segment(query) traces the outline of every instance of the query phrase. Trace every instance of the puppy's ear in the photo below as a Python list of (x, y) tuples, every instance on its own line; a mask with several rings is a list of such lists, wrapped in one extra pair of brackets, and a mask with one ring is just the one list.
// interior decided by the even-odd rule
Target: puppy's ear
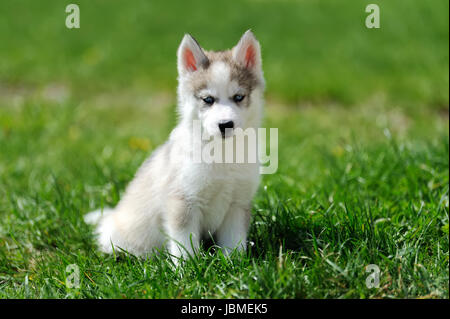
[(232, 50), (233, 57), (238, 63), (247, 68), (257, 71), (261, 69), (261, 52), (259, 43), (256, 39), (254, 35), (251, 30), (247, 30), (243, 35), (238, 43)]
[(188, 73), (196, 71), (200, 68), (205, 67), (209, 64), (209, 61), (205, 54), (197, 42), (193, 37), (186, 33), (178, 49), (177, 55), (178, 59), (178, 71), (180, 75), (188, 74)]

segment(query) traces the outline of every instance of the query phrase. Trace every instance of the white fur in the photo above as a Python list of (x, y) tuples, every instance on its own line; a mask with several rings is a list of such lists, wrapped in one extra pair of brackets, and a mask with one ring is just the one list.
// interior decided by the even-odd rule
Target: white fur
[[(180, 76), (178, 90), (180, 119), (166, 143), (157, 149), (153, 154), (141, 167), (127, 188), (123, 197), (116, 207), (103, 213), (96, 211), (85, 216), (88, 223), (98, 223), (96, 230), (100, 249), (108, 253), (112, 253), (112, 245), (126, 250), (133, 254), (143, 256), (157, 248), (167, 247), (173, 256), (178, 257), (194, 252), (198, 248), (201, 238), (215, 234), (218, 244), (227, 253), (236, 248), (242, 250), (246, 248), (249, 213), (252, 199), (259, 185), (259, 163), (243, 164), (195, 163), (192, 159), (193, 144), (192, 127), (193, 120), (200, 120), (204, 128), (211, 137), (220, 134), (217, 123), (222, 120), (233, 120), (238, 128), (259, 127), (263, 103), (263, 86), (252, 91), (250, 107), (238, 107), (230, 101), (228, 97), (240, 90), (238, 83), (230, 80), (230, 66), (223, 62), (215, 62), (210, 66), (212, 77), (206, 89), (207, 93), (218, 97), (220, 102), (209, 110), (200, 112), (199, 101), (195, 99), (189, 88), (191, 71), (185, 69), (180, 53), (185, 46), (193, 50), (195, 56), (204, 59), (203, 52), (192, 38), (187, 35), (180, 46), (178, 66)], [(259, 43), (252, 37), (256, 47), (259, 59)], [(260, 76), (263, 83), (262, 71), (258, 70)], [(256, 67), (260, 68), (260, 59)]]

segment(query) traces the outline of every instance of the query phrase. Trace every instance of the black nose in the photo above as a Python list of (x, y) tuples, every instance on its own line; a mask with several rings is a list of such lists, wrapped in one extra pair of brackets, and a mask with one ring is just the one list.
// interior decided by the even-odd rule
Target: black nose
[(223, 121), (225, 122), (220, 122), (218, 125), (221, 132), (222, 136), (225, 136), (225, 131), (227, 128), (232, 129), (234, 128), (234, 122), (232, 121)]

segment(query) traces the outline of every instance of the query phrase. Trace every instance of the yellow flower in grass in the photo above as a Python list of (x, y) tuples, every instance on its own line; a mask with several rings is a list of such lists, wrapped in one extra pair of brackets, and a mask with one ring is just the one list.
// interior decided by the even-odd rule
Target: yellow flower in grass
[(138, 150), (147, 151), (151, 149), (151, 141), (147, 138), (131, 137), (128, 142), (129, 147), (133, 150)]

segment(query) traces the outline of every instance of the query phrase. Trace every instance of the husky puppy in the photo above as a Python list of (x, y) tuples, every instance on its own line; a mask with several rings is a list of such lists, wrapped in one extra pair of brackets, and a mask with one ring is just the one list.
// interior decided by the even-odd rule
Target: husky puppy
[(205, 143), (205, 140), (195, 141), (192, 133), (194, 121), (200, 123), (204, 136), (222, 141), (228, 140), (236, 129), (259, 128), (261, 119), (265, 83), (262, 70), (260, 45), (250, 30), (245, 32), (236, 46), (226, 51), (205, 51), (188, 33), (184, 37), (177, 52), (178, 82), (178, 105), (179, 121), (166, 143), (158, 148), (142, 165), (124, 193), (123, 197), (115, 208), (91, 212), (85, 216), (86, 223), (97, 224), (96, 231), (99, 248), (104, 252), (112, 253), (112, 244), (138, 256), (144, 256), (156, 248), (166, 247), (175, 260), (195, 252), (202, 238), (214, 235), (217, 243), (227, 255), (234, 249), (245, 250), (247, 235), (251, 214), (251, 201), (259, 185), (259, 163), (204, 163), (191, 160), (195, 143)]

